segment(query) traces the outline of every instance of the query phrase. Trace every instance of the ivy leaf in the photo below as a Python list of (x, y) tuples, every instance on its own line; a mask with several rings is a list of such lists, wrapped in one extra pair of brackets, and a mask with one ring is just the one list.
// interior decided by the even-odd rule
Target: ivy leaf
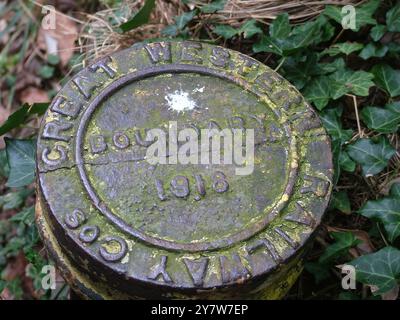
[(252, 48), (254, 53), (264, 52), (268, 52), (273, 53), (280, 56), (283, 56), (283, 53), (282, 44), (268, 36), (264, 35), (262, 35), (260, 40), (259, 42), (254, 44)]
[(263, 32), (261, 28), (257, 26), (257, 22), (255, 19), (252, 19), (247, 21), (239, 28), (238, 34), (242, 34), (243, 32), (244, 38), (249, 38), (256, 34), (259, 34)]
[(324, 11), (323, 12), (324, 15), (332, 19), (338, 23), (341, 24), (343, 19), (341, 11), (342, 10), (341, 7), (331, 5), (327, 5), (329, 6), (326, 6)]
[(370, 200), (358, 211), (364, 216), (376, 220), (380, 221), (383, 225), (387, 233), (389, 241), (392, 242), (396, 240), (396, 238), (400, 236), (400, 198), (387, 197), (377, 200)]
[(288, 13), (284, 12), (286, 13), (279, 14), (273, 21), (269, 28), (269, 33), (272, 38), (281, 39), (283, 39), (290, 35), (291, 30), (291, 27), (289, 21), (289, 17)]
[(391, 197), (392, 197), (400, 199), (400, 182), (397, 182), (392, 185), (390, 189), (390, 193), (389, 193)]
[(347, 253), (349, 249), (361, 243), (361, 241), (355, 237), (353, 233), (349, 232), (332, 232), (331, 235), (335, 239), (335, 243), (327, 247), (324, 252), (319, 258), (319, 262), (325, 264), (329, 263), (333, 261), (342, 255)]
[(35, 146), (36, 144), (35, 140), (21, 139), (22, 140), (15, 139), (5, 138), (8, 161), (10, 169), (8, 180), (6, 185), (9, 187), (19, 187), (27, 185), (33, 182), (35, 175), (35, 154), (36, 150)]
[(200, 11), (204, 13), (214, 13), (218, 11), (223, 10), (226, 2), (226, 0), (215, 0), (210, 3), (205, 5), (200, 8)]
[(309, 262), (305, 263), (305, 268), (309, 273), (313, 275), (316, 283), (318, 284), (327, 279), (330, 278), (329, 266), (322, 264), (318, 262)]
[(386, 24), (389, 31), (394, 32), (400, 32), (400, 5), (398, 2), (397, 5), (391, 9), (386, 13)]
[(398, 55), (400, 52), (400, 44), (392, 42), (387, 44), (389, 52), (390, 53), (395, 54), (393, 55)]
[(240, 28), (236, 29), (228, 25), (218, 25), (214, 28), (213, 32), (221, 36), (225, 39), (229, 39), (236, 35), (238, 35), (243, 34), (244, 38), (249, 38), (256, 34), (262, 33), (262, 29), (257, 26), (257, 22), (255, 19), (251, 19), (242, 24)]
[(54, 66), (59, 64), (60, 62), (60, 57), (58, 55), (54, 54), (48, 54), (47, 58), (47, 62), (52, 65), (54, 65)]
[(1, 149), (0, 152), (0, 177), (8, 177), (9, 172), (9, 168), (7, 158), (6, 151), (5, 149)]
[(190, 21), (192, 21), (194, 17), (198, 14), (198, 10), (196, 9), (191, 11), (183, 13), (183, 14), (174, 18), (174, 19), (179, 30), (183, 30), (187, 25)]
[(31, 105), (25, 104), (18, 110), (8, 117), (8, 118), (0, 128), (0, 136), (3, 135), (13, 129), (18, 127), (26, 121), (30, 115), (36, 115), (40, 116), (44, 114), (48, 107), (49, 103), (36, 103)]
[(334, 140), (339, 140), (343, 144), (352, 138), (353, 132), (350, 128), (346, 130), (342, 128), (342, 123), (340, 118), (342, 113), (343, 109), (339, 107), (334, 108), (330, 108), (323, 111), (320, 115), (323, 124), (328, 133), (332, 138)]
[(320, 115), (323, 124), (328, 133), (332, 139), (333, 162), (334, 164), (334, 182), (336, 183), (340, 175), (341, 168), (346, 171), (353, 172), (356, 165), (353, 160), (351, 160), (346, 151), (343, 147), (346, 142), (352, 138), (353, 132), (350, 128), (346, 130), (342, 128), (342, 123), (340, 117), (343, 109), (340, 107), (325, 109)]
[(40, 237), (37, 229), (35, 224), (30, 225), (27, 230), (25, 235), (26, 239), (26, 242), (24, 246), (24, 250), (30, 249), (31, 248), (39, 241)]
[(29, 207), (25, 208), (10, 218), (9, 221), (15, 222), (18, 223), (23, 223), (29, 226), (33, 225), (35, 220), (34, 214), (35, 216), (35, 211), (34, 206)]
[(390, 97), (395, 97), (400, 95), (400, 70), (396, 70), (387, 65), (380, 64), (373, 67), (371, 70), (375, 77), (375, 81), (378, 86), (389, 93)]
[(318, 59), (318, 55), (314, 52), (307, 55), (301, 55), (291, 56), (286, 59), (282, 67), (285, 76), (289, 81), (295, 85), (297, 89), (301, 90), (315, 75), (320, 75), (324, 74), (324, 71), (320, 64), (317, 63)]
[(8, 256), (15, 255), (23, 248), (26, 242), (26, 240), (22, 237), (14, 237), (10, 239), (10, 240), (6, 245), (0, 252), (0, 255), (4, 256)]
[(311, 21), (297, 26), (293, 28), (290, 35), (285, 43), (284, 50), (287, 54), (289, 54), (299, 49), (307, 47), (319, 41), (321, 37), (323, 30), (320, 21), (316, 20), (317, 21)]
[(28, 196), (33, 193), (32, 189), (23, 188), (14, 192), (10, 192), (4, 195), (0, 196), (0, 207), (1, 207), (5, 210), (16, 209), (20, 207)]
[(346, 43), (338, 43), (333, 45), (327, 49), (325, 49), (322, 53), (322, 55), (329, 54), (327, 55), (333, 56), (337, 55), (341, 53), (345, 54), (346, 56), (354, 52), (359, 51), (363, 49), (364, 45), (360, 43), (344, 42)]
[(259, 43), (255, 44), (253, 47), (253, 52), (270, 52), (282, 56), (288, 56), (293, 54), (301, 49), (305, 48), (319, 41), (323, 32), (323, 28), (321, 26), (321, 20), (316, 20), (299, 25), (293, 28), (289, 36), (282, 39), (274, 38), (269, 36), (263, 35)]
[(333, 197), (331, 203), (331, 208), (336, 209), (344, 213), (349, 214), (351, 213), (351, 206), (350, 201), (346, 192), (344, 191), (334, 192)]
[(356, 270), (356, 276), (358, 281), (365, 284), (376, 286), (379, 289), (373, 292), (375, 295), (382, 294), (396, 287), (400, 279), (400, 250), (390, 246), (388, 246), (374, 253), (362, 256), (350, 262), (350, 264), (354, 266)]
[(390, 109), (390, 106), (385, 108), (375, 107), (367, 107), (363, 108), (360, 114), (363, 121), (369, 128), (382, 133), (389, 133), (396, 132), (400, 124), (400, 112), (397, 112)]
[(338, 181), (342, 169), (349, 172), (354, 172), (356, 165), (354, 161), (350, 158), (347, 152), (344, 147), (345, 147), (341, 141), (332, 139), (332, 151), (333, 155), (334, 175), (333, 181), (335, 185)]
[(331, 97), (335, 100), (348, 93), (352, 93), (359, 96), (368, 96), (369, 92), (369, 88), (375, 84), (372, 82), (373, 74), (363, 71), (356, 71), (346, 70), (340, 71), (340, 70), (329, 76), (331, 81), (330, 86), (332, 90), (332, 94)]
[(372, 0), (358, 7), (355, 7), (356, 11), (356, 26), (357, 32), (362, 26), (369, 25), (374, 25), (376, 24), (376, 20), (372, 17), (378, 8), (380, 4), (380, 0)]
[[(371, 0), (365, 4), (360, 6), (355, 7), (355, 27), (352, 31), (359, 31), (362, 26), (369, 25), (376, 25), (376, 20), (372, 16), (376, 10), (379, 6), (380, 2), (379, 0)], [(345, 16), (345, 14), (342, 14), (342, 7), (334, 6), (330, 5), (325, 7), (323, 14), (331, 18), (337, 22), (337, 23), (342, 24), (342, 20)]]
[(45, 79), (49, 79), (53, 77), (55, 70), (55, 68), (53, 66), (45, 65), (39, 69), (38, 74), (41, 78)]
[(155, 6), (155, 0), (146, 0), (142, 8), (135, 14), (133, 18), (126, 22), (120, 25), (119, 28), (123, 31), (121, 32), (126, 32), (143, 25), (147, 23), (149, 21), (150, 15)]
[(360, 297), (355, 293), (347, 291), (343, 291), (339, 293), (337, 300), (360, 300)]
[(376, 143), (369, 139), (363, 138), (358, 140), (354, 143), (348, 146), (347, 150), (350, 157), (362, 166), (362, 171), (365, 177), (371, 176), (380, 172), (386, 167), (388, 162), (392, 156), (397, 152), (390, 144), (386, 137), (379, 136)]
[(335, 34), (335, 27), (330, 23), (328, 18), (323, 15), (319, 15), (315, 21), (319, 24), (320, 28), (320, 33), (318, 37), (315, 41), (315, 43), (319, 43), (329, 41)]
[(196, 9), (191, 11), (183, 13), (182, 15), (174, 17), (175, 24), (165, 27), (160, 33), (164, 36), (170, 36), (174, 37), (177, 36), (182, 33), (184, 37), (185, 35), (185, 28), (189, 22), (193, 20), (193, 19), (198, 13), (198, 9)]
[(344, 58), (338, 58), (333, 61), (334, 62), (324, 63), (319, 63), (318, 66), (320, 67), (321, 73), (322, 74), (327, 74), (332, 73), (339, 70), (343, 70), (345, 67), (345, 63), (343, 59)]
[(320, 110), (324, 109), (327, 105), (330, 99), (331, 95), (331, 83), (330, 79), (326, 76), (321, 76), (312, 80), (310, 84), (305, 88), (304, 92), (303, 92), (305, 96), (309, 101), (313, 102), (317, 109)]
[(178, 35), (180, 32), (179, 28), (174, 24), (173, 25), (169, 25), (167, 26), (163, 29), (161, 31), (162, 36), (170, 37), (174, 37)]
[(349, 157), (348, 153), (344, 150), (342, 150), (342, 151), (339, 155), (339, 164), (340, 168), (348, 172), (354, 172), (354, 171), (356, 167), (356, 163)]
[(384, 226), (389, 238), (389, 242), (394, 242), (399, 235), (400, 237), (400, 183), (394, 183), (390, 189), (389, 196), (386, 197), (379, 200), (371, 200), (366, 203), (359, 211), (362, 215), (367, 217), (381, 222)]
[(362, 59), (366, 60), (372, 57), (377, 57), (381, 58), (385, 56), (389, 49), (387, 46), (381, 45), (379, 44), (377, 45), (373, 43), (368, 43), (360, 53), (359, 55)]
[(237, 35), (238, 31), (234, 28), (228, 25), (217, 25), (213, 30), (214, 33), (222, 37), (227, 40), (230, 39), (236, 35)]
[(386, 32), (386, 26), (384, 25), (377, 25), (373, 27), (370, 32), (371, 38), (375, 41), (379, 41), (383, 36)]

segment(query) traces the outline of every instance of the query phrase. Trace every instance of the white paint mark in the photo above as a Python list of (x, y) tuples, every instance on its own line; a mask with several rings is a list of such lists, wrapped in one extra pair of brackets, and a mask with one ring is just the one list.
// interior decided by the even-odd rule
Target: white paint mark
[(199, 92), (202, 93), (203, 93), (205, 87), (204, 86), (201, 88), (196, 88), (192, 91), (195, 93)]
[(186, 110), (192, 110), (197, 106), (195, 102), (189, 98), (189, 94), (188, 93), (181, 90), (177, 90), (173, 93), (169, 94), (164, 98), (166, 99), (169, 106), (169, 110), (173, 110), (179, 112), (183, 112)]

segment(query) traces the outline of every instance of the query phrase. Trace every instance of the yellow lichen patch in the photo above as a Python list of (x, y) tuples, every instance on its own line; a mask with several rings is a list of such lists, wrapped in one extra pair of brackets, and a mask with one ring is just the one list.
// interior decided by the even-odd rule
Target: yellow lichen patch
[(120, 252), (121, 250), (121, 245), (116, 241), (109, 241), (102, 244), (102, 247), (105, 248), (108, 253), (112, 254), (116, 254)]

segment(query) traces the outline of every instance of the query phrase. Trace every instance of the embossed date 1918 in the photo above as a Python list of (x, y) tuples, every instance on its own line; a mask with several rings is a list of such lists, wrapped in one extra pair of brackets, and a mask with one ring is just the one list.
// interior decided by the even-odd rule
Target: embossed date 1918
[[(180, 198), (187, 198), (190, 193), (190, 186), (189, 179), (185, 176), (181, 175), (177, 175), (171, 180), (170, 185), (170, 191), (175, 197)], [(223, 172), (217, 170), (212, 176), (212, 188), (215, 192), (219, 193), (223, 193), (229, 190), (229, 185)], [(199, 200), (206, 195), (206, 188), (204, 180), (200, 174), (195, 174), (193, 175), (195, 182), (195, 188), (197, 192), (195, 196), (195, 200)], [(162, 201), (169, 199), (166, 194), (163, 181), (159, 179), (155, 179), (155, 185), (159, 199)]]

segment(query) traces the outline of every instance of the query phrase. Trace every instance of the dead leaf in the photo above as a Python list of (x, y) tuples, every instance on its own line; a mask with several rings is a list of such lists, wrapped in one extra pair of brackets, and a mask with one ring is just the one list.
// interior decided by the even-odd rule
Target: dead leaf
[[(389, 291), (388, 291), (381, 295), (382, 300), (395, 300), (398, 298), (399, 292), (399, 287), (397, 284), (394, 288)], [(379, 287), (375, 285), (365, 285), (370, 288), (371, 292), (374, 293), (378, 291), (379, 289)]]
[(358, 246), (357, 244), (357, 249), (359, 250), (362, 255), (375, 252), (376, 250), (370, 239), (369, 235), (366, 231), (360, 230), (353, 230), (351, 231), (355, 236), (356, 238), (362, 241)]
[(22, 90), (30, 86), (40, 86), (41, 80), (33, 71), (23, 70), (17, 75), (17, 80), (15, 85), (15, 89), (17, 92)]
[(349, 252), (352, 256), (356, 258), (362, 255), (374, 252), (376, 251), (376, 249), (372, 243), (369, 236), (367, 232), (362, 230), (356, 229), (349, 229), (334, 227), (327, 226), (327, 230), (330, 232), (349, 232), (353, 233), (356, 238), (362, 241), (361, 242), (361, 243), (356, 246), (355, 248), (350, 248)]
[(0, 294), (0, 300), (14, 300), (14, 298), (9, 289), (7, 288), (5, 288)]
[(25, 275), (25, 269), (28, 263), (24, 255), (21, 251), (17, 256), (8, 263), (2, 274), (4, 280), (9, 281), (13, 280), (17, 278), (23, 278)]
[[(7, 22), (6, 19), (1, 19), (0, 22), (0, 33), (4, 31), (5, 30), (7, 26)], [(0, 42), (1, 44), (5, 44), (7, 43), (9, 39), (9, 35), (8, 33), (4, 33), (2, 37), (0, 38)]]
[(399, 286), (397, 285), (391, 290), (383, 294), (382, 295), (382, 300), (396, 300), (398, 298), (399, 294)]
[[(10, 111), (2, 106), (0, 104), (0, 126), (7, 120), (10, 114)], [(6, 148), (5, 147), (4, 136), (0, 136), (0, 149)]]
[(10, 111), (1, 105), (0, 106), (0, 126), (5, 122), (10, 114)]
[(19, 96), (20, 101), (23, 103), (33, 104), (34, 103), (48, 102), (49, 100), (47, 93), (43, 90), (35, 87), (29, 87), (21, 91), (21, 92)]
[(24, 293), (28, 293), (30, 297), (31, 296), (35, 298), (39, 298), (38, 292), (36, 292), (33, 285), (33, 281), (27, 274), (26, 270), (30, 266), (22, 250), (15, 258), (10, 260), (6, 267), (3, 271), (2, 275), (4, 280), (9, 281), (16, 279), (20, 279), (22, 288)]
[(398, 178), (395, 178), (387, 183), (381, 192), (382, 194), (386, 196), (389, 195), (389, 192), (392, 185), (396, 183), (400, 183), (400, 177), (396, 177)]
[(67, 16), (56, 11), (55, 22), (55, 29), (44, 29), (42, 25), (39, 31), (37, 41), (39, 49), (45, 50), (49, 54), (57, 54), (60, 58), (60, 62), (62, 66), (66, 66), (71, 58), (72, 58), (75, 47), (75, 42), (78, 37), (78, 29), (76, 23), (72, 19)]

